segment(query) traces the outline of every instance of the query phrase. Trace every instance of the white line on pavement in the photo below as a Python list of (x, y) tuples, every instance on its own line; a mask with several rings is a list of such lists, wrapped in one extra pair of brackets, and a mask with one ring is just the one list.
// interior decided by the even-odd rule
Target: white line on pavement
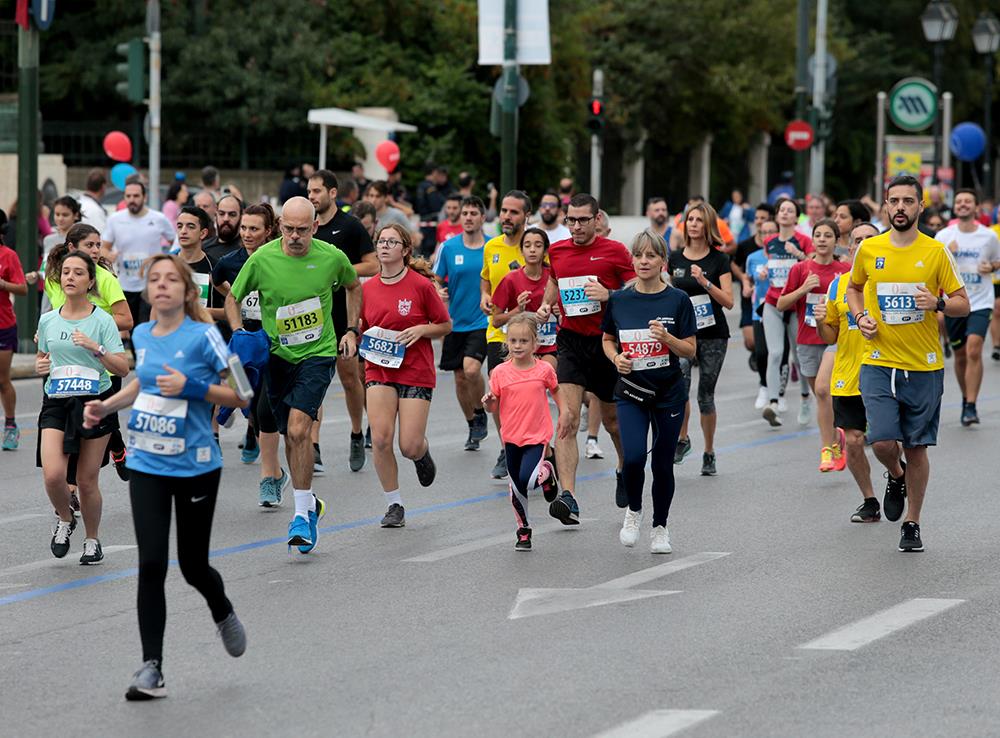
[(8, 517), (0, 518), (0, 525), (5, 524), (24, 521), (41, 517), (46, 517), (46, 515), (41, 513), (28, 513), (26, 514), (13, 515)]
[(712, 717), (720, 713), (716, 710), (678, 710), (664, 709), (647, 712), (636, 719), (599, 734), (594, 738), (667, 738)]
[[(5, 577), (39, 569), (63, 567), (67, 568), (80, 566), (78, 562), (73, 556), (68, 556), (62, 559), (50, 558), (19, 565), (0, 570), (0, 577)], [(136, 548), (136, 545), (112, 545), (102, 547), (104, 554), (119, 552)]]
[[(442, 549), (415, 557), (404, 559), (403, 562), (426, 563), (437, 562), (445, 559), (483, 549), (499, 544), (512, 542), (515, 538), (510, 532), (502, 534), (484, 537), (476, 540)], [(532, 527), (533, 535), (550, 531), (564, 529), (563, 525), (559, 524), (547, 525)], [(580, 522), (594, 522), (595, 518), (583, 518)]]
[(705, 552), (694, 554), (659, 565), (647, 568), (609, 581), (596, 586), (602, 589), (625, 589), (641, 585), (678, 571), (712, 561), (730, 555), (728, 552)]
[(934, 616), (964, 602), (962, 599), (914, 598), (843, 627), (800, 646), (801, 649), (834, 650), (852, 651), (925, 619)]

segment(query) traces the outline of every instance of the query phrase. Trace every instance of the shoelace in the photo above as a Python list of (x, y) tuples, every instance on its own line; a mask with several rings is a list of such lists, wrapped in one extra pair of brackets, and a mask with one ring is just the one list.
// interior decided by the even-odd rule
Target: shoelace
[(89, 539), (84, 541), (84, 547), (83, 556), (95, 556), (97, 552), (97, 542)]
[(69, 539), (71, 531), (69, 522), (68, 524), (60, 520), (57, 525), (57, 527), (54, 535), (56, 543), (61, 544), (66, 543)]

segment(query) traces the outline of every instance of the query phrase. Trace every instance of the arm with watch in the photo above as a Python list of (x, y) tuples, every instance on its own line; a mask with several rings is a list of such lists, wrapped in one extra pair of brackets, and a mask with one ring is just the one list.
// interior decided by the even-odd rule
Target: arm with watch
[(123, 378), (127, 376), (130, 370), (128, 358), (128, 354), (124, 352), (118, 353), (111, 353), (107, 351), (106, 347), (77, 329), (72, 335), (71, 339), (74, 344), (91, 352), (110, 373)]

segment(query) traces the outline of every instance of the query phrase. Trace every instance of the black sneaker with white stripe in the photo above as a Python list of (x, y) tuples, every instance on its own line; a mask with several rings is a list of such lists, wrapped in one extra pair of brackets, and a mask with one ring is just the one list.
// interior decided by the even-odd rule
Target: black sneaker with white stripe
[(901, 527), (901, 536), (898, 548), (899, 552), (923, 552), (924, 548), (921, 537), (919, 524), (911, 521), (905, 521)]
[(903, 475), (897, 479), (887, 471), (883, 474), (887, 480), (882, 506), (883, 512), (887, 520), (894, 522), (900, 519), (904, 511), (906, 492), (906, 485), (905, 476), (906, 462), (900, 459), (900, 464), (903, 470)]

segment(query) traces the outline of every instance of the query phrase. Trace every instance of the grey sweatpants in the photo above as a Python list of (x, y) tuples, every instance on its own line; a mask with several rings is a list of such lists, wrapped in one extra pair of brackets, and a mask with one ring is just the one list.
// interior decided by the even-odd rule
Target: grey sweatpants
[[(786, 332), (790, 346), (789, 362), (798, 365), (798, 359), (796, 351), (796, 344), (798, 324), (793, 315), (786, 325), (782, 312), (769, 303), (764, 303), (762, 320), (768, 353), (767, 376), (767, 385), (769, 401), (778, 402), (781, 380), (781, 366)], [(804, 396), (809, 394), (809, 386), (801, 371), (799, 371), (799, 379), (801, 387), (801, 392)]]

